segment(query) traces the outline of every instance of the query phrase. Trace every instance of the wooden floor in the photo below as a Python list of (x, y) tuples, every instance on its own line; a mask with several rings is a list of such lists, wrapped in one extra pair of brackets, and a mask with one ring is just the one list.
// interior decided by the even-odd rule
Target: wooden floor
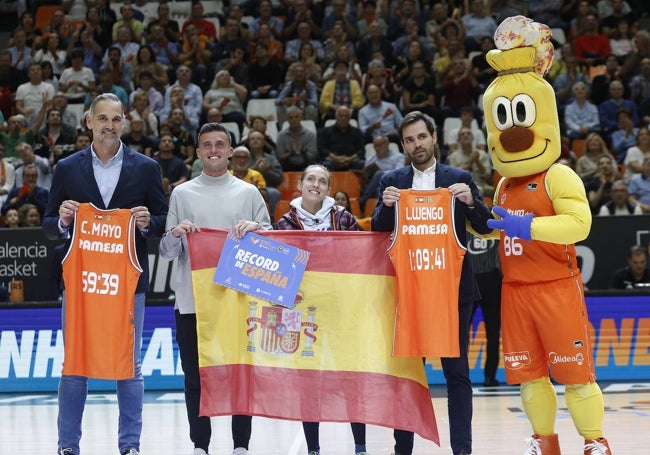
[[(0, 455), (20, 453), (54, 455), (56, 451), (56, 420), (57, 410), (55, 394), (0, 394)], [(474, 455), (522, 455), (523, 441), (532, 432), (521, 408), (517, 387), (486, 388), (475, 387), (473, 430), (474, 434)], [(604, 428), (614, 455), (630, 455), (650, 453), (650, 382), (600, 384), (605, 394), (606, 411)], [(144, 410), (144, 427), (141, 448), (142, 455), (189, 455), (193, 449), (189, 441), (184, 403), (182, 393), (175, 392), (147, 392)], [(114, 394), (90, 394), (85, 413), (81, 448), (84, 455), (117, 454), (116, 441), (117, 408)], [(250, 451), (252, 455), (284, 455), (307, 454), (300, 423), (259, 418), (254, 418)], [(441, 436), (441, 447), (416, 436), (414, 455), (450, 454), (445, 395), (444, 388), (436, 387), (431, 390)], [(322, 423), (321, 428), (321, 454), (326, 455), (353, 455), (353, 443), (349, 424)], [(582, 440), (577, 434), (564, 405), (563, 389), (558, 387), (560, 408), (556, 427), (564, 455), (582, 455)], [(230, 417), (213, 418), (212, 455), (229, 455), (233, 449), (230, 434)], [(373, 455), (389, 455), (392, 451), (392, 430), (368, 425), (367, 434), (368, 451)]]

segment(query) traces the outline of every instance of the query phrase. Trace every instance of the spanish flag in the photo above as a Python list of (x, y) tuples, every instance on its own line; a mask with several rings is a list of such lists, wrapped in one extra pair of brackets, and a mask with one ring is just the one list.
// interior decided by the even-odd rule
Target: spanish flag
[(188, 239), (193, 285), (196, 303), (200, 374), (202, 387), (200, 413), (205, 416), (242, 414), (292, 420), (342, 422), (359, 422), (412, 431), (439, 445), (439, 437), (422, 359), (391, 357), (395, 314), (394, 291), (395, 281), (394, 270), (386, 252), (389, 242), (389, 233), (354, 232), (267, 231), (261, 234), (308, 251), (311, 255), (293, 309), (278, 306), (216, 284), (212, 281), (227, 231), (203, 229), (190, 235)]

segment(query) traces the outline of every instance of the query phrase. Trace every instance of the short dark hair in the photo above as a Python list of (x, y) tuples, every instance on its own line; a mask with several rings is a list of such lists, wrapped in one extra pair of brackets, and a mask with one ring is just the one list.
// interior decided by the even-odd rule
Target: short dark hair
[(149, 71), (147, 70), (145, 70), (141, 72), (139, 78), (140, 79), (144, 77), (147, 77), (151, 79), (155, 79), (154, 78), (153, 74)]
[(628, 258), (630, 258), (636, 255), (642, 254), (646, 257), (648, 257), (648, 249), (645, 247), (641, 245), (634, 245), (629, 248), (628, 254)]
[(206, 123), (202, 125), (197, 135), (197, 146), (200, 141), (200, 137), (205, 134), (212, 132), (223, 132), (227, 137), (229, 147), (231, 145), (230, 136), (228, 129), (223, 126), (223, 125), (219, 123), (214, 122), (212, 123)]
[(629, 118), (633, 118), (632, 112), (629, 108), (623, 107), (624, 108), (619, 108), (616, 112), (616, 119), (617, 119), (623, 114), (629, 117)]
[(402, 121), (399, 127), (399, 131), (400, 139), (403, 139), (402, 133), (404, 128), (410, 125), (419, 121), (423, 121), (428, 131), (432, 134), (436, 132), (435, 120), (428, 115), (420, 111), (412, 111), (405, 116)]
[(161, 139), (166, 136), (169, 137), (171, 137), (173, 141), (174, 135), (169, 131), (165, 131), (161, 133), (160, 132), (159, 139)]

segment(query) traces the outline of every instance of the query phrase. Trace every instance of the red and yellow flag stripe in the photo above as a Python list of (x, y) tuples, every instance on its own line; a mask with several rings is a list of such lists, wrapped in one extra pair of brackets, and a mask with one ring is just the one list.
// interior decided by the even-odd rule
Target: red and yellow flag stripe
[(386, 251), (390, 239), (386, 233), (350, 232), (271, 231), (262, 234), (309, 251), (311, 254), (294, 309), (288, 309), (215, 284), (212, 280), (227, 231), (205, 229), (189, 236), (189, 243), (199, 340), (199, 361), (202, 387), (201, 414), (209, 416), (243, 414), (304, 421), (360, 422), (414, 431), (424, 438), (440, 443), (422, 358), (396, 358), (391, 355), (395, 315), (394, 292), (394, 272)]

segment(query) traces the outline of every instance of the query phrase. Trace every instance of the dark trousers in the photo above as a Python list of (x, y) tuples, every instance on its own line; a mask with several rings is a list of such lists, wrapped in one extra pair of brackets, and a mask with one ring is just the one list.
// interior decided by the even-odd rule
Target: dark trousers
[(482, 298), (474, 304), (474, 310), (472, 315), (479, 305), (482, 310), (485, 326), (487, 343), (484, 367), (484, 374), (486, 379), (495, 379), (499, 361), (500, 335), (500, 316), (502, 279), (500, 271), (496, 269), (490, 272), (475, 274), (475, 278), (478, 284)]
[[(208, 452), (211, 436), (211, 423), (209, 417), (199, 416), (199, 410), (201, 390), (199, 372), (197, 335), (195, 314), (182, 314), (175, 310), (176, 334), (176, 340), (178, 344), (182, 368), (185, 376), (184, 389), (186, 407), (190, 431), (190, 438), (196, 448), (201, 448)], [(238, 415), (233, 415), (231, 425), (234, 448), (241, 447), (248, 449), (251, 432), (252, 416)]]
[[(307, 451), (310, 452), (314, 451), (318, 452), (320, 451), (319, 436), (319, 422), (302, 422), (307, 446)], [(350, 422), (355, 445), (365, 445), (366, 425), (362, 423)]]
[[(441, 361), (447, 387), (449, 428), (451, 446), (454, 455), (460, 455), (463, 451), (470, 455), (472, 451), (472, 434), (471, 425), (473, 409), (472, 404), (472, 388), (469, 373), (468, 355), (469, 327), (473, 304), (469, 302), (459, 302), (459, 328), (460, 358), (442, 358)], [(413, 432), (396, 429), (394, 433), (395, 443), (395, 454), (404, 455), (411, 455), (413, 448)]]

